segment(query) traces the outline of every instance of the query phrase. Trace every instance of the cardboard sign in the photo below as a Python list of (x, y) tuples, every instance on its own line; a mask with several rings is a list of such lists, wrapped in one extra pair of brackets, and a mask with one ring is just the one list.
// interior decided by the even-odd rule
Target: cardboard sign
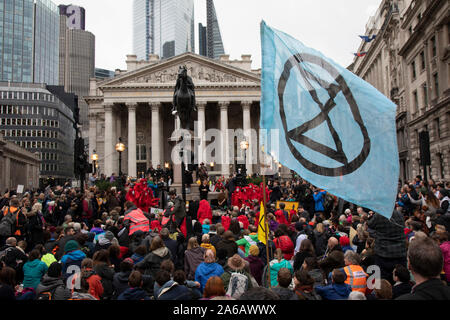
[(283, 203), (285, 204), (285, 210), (287, 211), (291, 211), (293, 208), (296, 212), (297, 211), (299, 206), (299, 202), (287, 201), (278, 201), (277, 200), (276, 209), (280, 209), (280, 204)]
[(18, 185), (17, 188), (16, 192), (18, 193), (16, 194), (22, 194), (24, 190), (24, 185)]

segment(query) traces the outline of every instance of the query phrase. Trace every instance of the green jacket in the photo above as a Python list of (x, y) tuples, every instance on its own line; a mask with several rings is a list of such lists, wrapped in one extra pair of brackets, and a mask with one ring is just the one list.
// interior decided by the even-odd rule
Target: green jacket
[(245, 236), (245, 237), (235, 242), (239, 246), (245, 246), (245, 257), (248, 257), (249, 253), (249, 250), (252, 244), (256, 244), (259, 242), (258, 238), (258, 234), (250, 234), (249, 236)]

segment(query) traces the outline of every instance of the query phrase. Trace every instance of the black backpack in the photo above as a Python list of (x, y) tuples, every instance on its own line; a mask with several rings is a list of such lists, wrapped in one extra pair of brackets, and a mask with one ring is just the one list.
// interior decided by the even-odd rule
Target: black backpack
[(53, 300), (54, 294), (58, 286), (57, 286), (52, 289), (48, 291), (44, 291), (40, 293), (39, 294), (36, 299), (37, 300), (42, 301), (46, 301)]

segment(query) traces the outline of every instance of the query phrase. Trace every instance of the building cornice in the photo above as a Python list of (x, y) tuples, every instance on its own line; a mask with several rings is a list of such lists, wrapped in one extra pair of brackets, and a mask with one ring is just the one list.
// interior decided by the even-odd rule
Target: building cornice
[[(444, 3), (444, 1), (433, 1), (429, 7), (425, 11), (422, 18), (418, 24), (414, 29), (412, 34), (406, 42), (399, 51), (398, 55), (404, 57), (409, 50), (420, 40), (420, 36), (422, 35), (424, 30), (432, 24), (439, 25), (444, 21), (439, 22), (434, 24), (433, 17), (434, 12), (441, 7)], [(403, 29), (407, 26), (403, 22), (402, 29)], [(412, 15), (415, 11), (410, 14)], [(415, 6), (418, 7), (420, 6)]]
[(408, 126), (414, 125), (426, 119), (431, 115), (434, 115), (440, 109), (444, 107), (448, 107), (450, 103), (450, 96), (449, 92), (447, 92), (447, 96), (440, 101), (434, 106), (428, 109), (425, 113), (418, 117), (408, 122)]

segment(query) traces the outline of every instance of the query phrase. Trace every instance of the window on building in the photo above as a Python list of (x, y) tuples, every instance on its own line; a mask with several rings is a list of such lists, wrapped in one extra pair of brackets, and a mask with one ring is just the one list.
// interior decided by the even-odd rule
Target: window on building
[(434, 35), (431, 39), (431, 43), (432, 57), (436, 57), (437, 53), (436, 41), (436, 37)]
[(434, 87), (435, 94), (435, 98), (438, 98), (439, 96), (439, 82), (438, 73), (435, 73), (433, 76), (434, 85), (435, 89)]
[(425, 70), (426, 66), (425, 57), (424, 51), (423, 50), (420, 54), (421, 65), (421, 69), (422, 71)]
[(415, 80), (416, 78), (416, 67), (415, 62), (414, 60), (411, 64), (412, 75), (412, 79)]
[(440, 127), (440, 123), (439, 118), (437, 118), (434, 120), (434, 124), (436, 135), (436, 139), (440, 139), (441, 138)]
[(417, 91), (414, 91), (413, 94), (414, 111), (415, 114), (419, 109), (419, 104), (418, 95)]
[(425, 82), (422, 86), (423, 102), (423, 103), (425, 109), (428, 105), (428, 90), (427, 85)]

